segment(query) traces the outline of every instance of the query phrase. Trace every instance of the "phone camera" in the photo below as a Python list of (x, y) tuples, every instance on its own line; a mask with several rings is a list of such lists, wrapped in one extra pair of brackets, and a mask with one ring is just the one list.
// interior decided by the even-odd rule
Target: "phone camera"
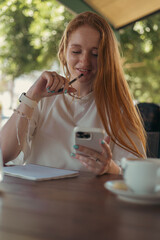
[(89, 139), (91, 137), (90, 133), (86, 132), (80, 132), (80, 131), (76, 133), (76, 137), (78, 138), (85, 139)]

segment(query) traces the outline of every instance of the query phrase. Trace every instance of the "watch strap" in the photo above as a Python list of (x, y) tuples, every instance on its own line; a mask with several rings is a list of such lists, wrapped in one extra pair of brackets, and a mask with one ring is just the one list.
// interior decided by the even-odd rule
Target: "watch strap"
[(31, 99), (27, 97), (25, 92), (24, 92), (20, 95), (19, 100), (19, 102), (21, 102), (25, 104), (31, 108), (35, 108), (37, 106), (37, 102), (33, 100), (31, 100)]

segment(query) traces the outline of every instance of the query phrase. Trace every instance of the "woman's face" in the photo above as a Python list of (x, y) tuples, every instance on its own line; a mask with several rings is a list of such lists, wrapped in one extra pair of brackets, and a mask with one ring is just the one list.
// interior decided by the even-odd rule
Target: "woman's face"
[(88, 25), (83, 25), (85, 26), (82, 26), (77, 29), (70, 35), (66, 53), (66, 57), (68, 69), (71, 75), (71, 79), (72, 79), (78, 76), (82, 73), (85, 75), (79, 79), (78, 82), (86, 85), (91, 86), (96, 76), (97, 70), (97, 64), (98, 50), (100, 39), (100, 34), (97, 30), (93, 28)]

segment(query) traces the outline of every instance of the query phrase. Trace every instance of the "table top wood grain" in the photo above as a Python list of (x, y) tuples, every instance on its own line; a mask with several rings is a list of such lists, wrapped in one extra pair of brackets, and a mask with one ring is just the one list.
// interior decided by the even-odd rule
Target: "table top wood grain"
[(102, 239), (119, 240), (160, 240), (160, 206), (156, 205), (150, 206), (127, 203), (120, 201), (117, 196), (104, 188), (104, 182), (111, 180), (122, 178), (116, 175), (105, 175), (98, 178), (91, 173), (81, 172), (79, 176), (74, 178), (54, 180), (39, 182), (30, 181), (12, 177), (5, 176), (3, 181), (0, 185), (0, 240), (42, 240), (89, 240)]

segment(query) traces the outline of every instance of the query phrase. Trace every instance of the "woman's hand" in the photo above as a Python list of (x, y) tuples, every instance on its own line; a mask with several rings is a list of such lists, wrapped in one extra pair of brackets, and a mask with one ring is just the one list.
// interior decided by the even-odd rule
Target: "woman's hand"
[[(74, 92), (77, 90), (69, 86), (69, 83), (67, 79), (62, 76), (61, 76), (55, 72), (46, 71), (41, 74), (41, 75), (38, 79), (32, 86), (28, 91), (26, 95), (33, 100), (37, 101), (37, 102), (43, 98), (44, 97), (49, 97), (53, 95), (56, 95), (68, 92)], [(63, 90), (62, 92), (58, 92), (59, 88), (60, 89), (63, 88)]]
[(78, 151), (82, 152), (82, 154), (77, 153), (74, 155), (73, 153), (72, 156), (78, 160), (88, 169), (93, 172), (97, 175), (101, 175), (105, 173), (112, 173), (119, 174), (119, 167), (113, 162), (112, 157), (112, 153), (109, 145), (110, 139), (110, 137), (106, 137), (104, 141), (103, 139), (101, 142), (102, 152), (100, 153), (93, 150), (89, 148), (82, 146), (79, 145), (75, 147)]

